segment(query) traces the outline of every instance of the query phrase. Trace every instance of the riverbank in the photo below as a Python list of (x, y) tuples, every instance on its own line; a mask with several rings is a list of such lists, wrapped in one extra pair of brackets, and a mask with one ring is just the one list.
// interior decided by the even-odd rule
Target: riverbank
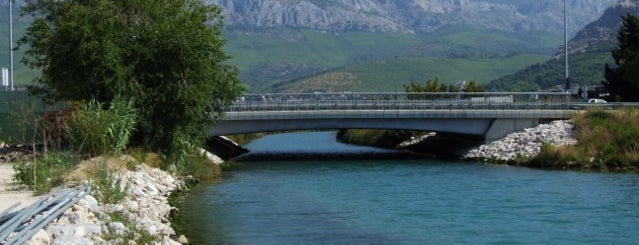
[[(127, 155), (118, 157), (99, 157), (84, 161), (77, 165), (74, 171), (65, 177), (65, 186), (73, 186), (86, 182), (90, 174), (101, 169), (111, 173), (108, 177), (106, 185), (92, 182), (93, 192), (82, 199), (37, 233), (31, 240), (31, 244), (92, 244), (96, 243), (121, 244), (133, 241), (137, 244), (187, 244), (188, 240), (182, 235), (177, 234), (172, 225), (169, 214), (176, 209), (169, 204), (169, 194), (188, 188), (185, 183), (191, 177), (179, 178), (165, 171), (149, 166), (145, 163)], [(15, 199), (5, 193), (0, 193), (0, 200), (3, 205), (11, 205), (19, 201), (23, 201), (23, 207), (38, 200), (31, 191), (19, 191), (29, 201), (24, 203), (24, 199)], [(10, 164), (2, 163), (2, 176), (11, 179), (13, 172)], [(97, 201), (103, 199), (105, 195), (121, 195), (121, 200), (114, 203), (108, 203)], [(212, 164), (220, 164), (220, 159), (209, 154), (206, 156)], [(3, 184), (14, 185), (14, 181)]]
[(510, 134), (503, 138), (471, 149), (460, 156), (463, 159), (484, 162), (507, 163), (514, 163), (515, 161), (529, 159), (538, 155), (541, 151), (544, 144), (548, 144), (556, 146), (574, 145), (578, 143), (575, 134), (574, 126), (570, 120), (559, 120), (545, 124), (541, 124), (536, 127), (524, 129), (523, 131)]

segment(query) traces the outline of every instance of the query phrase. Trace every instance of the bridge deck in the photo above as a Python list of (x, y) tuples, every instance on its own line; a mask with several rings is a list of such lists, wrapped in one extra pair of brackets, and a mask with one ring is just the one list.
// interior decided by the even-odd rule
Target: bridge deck
[(491, 139), (502, 136), (513, 131), (535, 126), (543, 119), (559, 119), (571, 117), (576, 111), (570, 110), (571, 104), (567, 102), (569, 98), (567, 94), (561, 93), (316, 93), (312, 94), (273, 94), (247, 95), (226, 109), (224, 119), (210, 131), (209, 135), (220, 135), (272, 131), (336, 129), (351, 128), (392, 129), (419, 130), (479, 135)]

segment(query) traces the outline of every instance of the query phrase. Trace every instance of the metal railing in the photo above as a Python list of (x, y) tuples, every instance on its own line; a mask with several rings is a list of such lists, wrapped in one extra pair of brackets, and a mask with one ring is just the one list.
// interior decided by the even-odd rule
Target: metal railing
[(249, 94), (242, 97), (229, 107), (225, 108), (225, 112), (248, 112), (271, 111), (329, 111), (352, 110), (566, 110), (571, 108), (570, 96), (565, 93), (551, 93), (547, 92), (529, 93), (505, 93), (499, 92), (477, 93), (357, 93), (343, 92), (341, 93), (284, 93), (262, 94)]
[(10, 212), (19, 205), (19, 203), (12, 206), (0, 214), (0, 244), (23, 244), (28, 240), (43, 227), (48, 224), (54, 219), (58, 217), (65, 211), (89, 193), (90, 191), (88, 184), (81, 186), (81, 187), (53, 192), (41, 198), (36, 202), (32, 204), (28, 207), (15, 213)]

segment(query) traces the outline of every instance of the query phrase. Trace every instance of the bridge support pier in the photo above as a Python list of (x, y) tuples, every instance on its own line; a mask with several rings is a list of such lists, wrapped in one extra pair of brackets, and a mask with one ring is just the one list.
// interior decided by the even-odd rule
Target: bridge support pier
[(490, 126), (484, 135), (485, 142), (488, 143), (502, 138), (511, 133), (520, 131), (526, 128), (530, 128), (535, 127), (540, 124), (540, 120), (531, 118), (521, 119), (517, 119), (507, 118), (505, 119), (494, 119)]

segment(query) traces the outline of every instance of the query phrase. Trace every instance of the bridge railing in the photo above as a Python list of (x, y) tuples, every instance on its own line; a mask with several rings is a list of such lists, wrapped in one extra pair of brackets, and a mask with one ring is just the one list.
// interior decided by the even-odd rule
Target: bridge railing
[(341, 92), (343, 93), (282, 93), (260, 94), (248, 94), (238, 99), (233, 105), (226, 108), (226, 112), (280, 111), (311, 111), (334, 110), (556, 110), (569, 109), (571, 104), (569, 94), (544, 92), (532, 93), (505, 93), (499, 92), (477, 93), (360, 93)]

